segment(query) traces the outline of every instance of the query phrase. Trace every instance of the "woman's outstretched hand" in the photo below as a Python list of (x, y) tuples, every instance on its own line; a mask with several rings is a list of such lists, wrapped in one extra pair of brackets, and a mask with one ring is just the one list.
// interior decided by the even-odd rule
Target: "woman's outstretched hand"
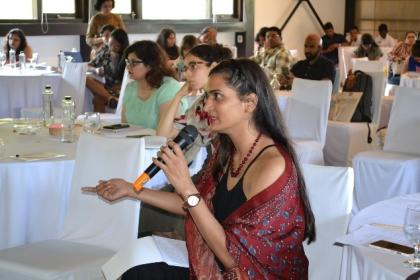
[(99, 196), (109, 201), (114, 201), (126, 197), (135, 197), (136, 194), (133, 188), (132, 184), (122, 179), (111, 179), (106, 181), (100, 180), (96, 187), (83, 187), (80, 189), (84, 192), (88, 192), (95, 193)]

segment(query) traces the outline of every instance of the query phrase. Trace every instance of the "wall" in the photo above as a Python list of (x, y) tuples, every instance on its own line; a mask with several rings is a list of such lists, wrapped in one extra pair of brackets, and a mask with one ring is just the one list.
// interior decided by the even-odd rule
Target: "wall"
[[(39, 62), (45, 62), (49, 65), (56, 66), (58, 61), (57, 56), (60, 50), (70, 50), (74, 47), (79, 50), (80, 43), (79, 41), (80, 36), (76, 35), (55, 35), (53, 36), (27, 36), (28, 42), (33, 49), (33, 51), (39, 53)], [(134, 42), (140, 40), (156, 40), (157, 34), (152, 34), (129, 34), (129, 38), (130, 42)], [(234, 45), (234, 34), (227, 32), (223, 32), (218, 35), (219, 42), (230, 45)], [(187, 33), (177, 33), (177, 42), (179, 46), (183, 37)], [(197, 36), (198, 36), (198, 33), (190, 33)]]
[[(316, 33), (323, 35), (322, 27), (318, 23), (307, 3), (303, 1), (283, 31), (283, 41), (287, 49), (298, 49), (299, 56), (303, 58), (303, 46), (306, 35), (310, 33)], [(255, 34), (262, 26), (276, 26), (281, 27), (299, 0), (255, 0)], [(332, 22), (337, 33), (344, 33), (345, 4), (345, 0), (312, 0), (311, 2), (323, 22)]]

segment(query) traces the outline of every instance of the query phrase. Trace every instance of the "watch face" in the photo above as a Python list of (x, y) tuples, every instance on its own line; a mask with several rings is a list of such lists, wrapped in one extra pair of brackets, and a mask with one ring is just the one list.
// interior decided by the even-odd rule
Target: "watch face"
[(200, 200), (199, 196), (195, 195), (191, 195), (187, 198), (187, 202), (188, 206), (192, 207), (196, 206), (199, 202)]

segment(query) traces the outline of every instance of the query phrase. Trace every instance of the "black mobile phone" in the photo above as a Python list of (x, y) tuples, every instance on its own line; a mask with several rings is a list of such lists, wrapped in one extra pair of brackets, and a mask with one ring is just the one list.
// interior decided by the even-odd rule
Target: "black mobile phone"
[(413, 254), (414, 252), (414, 248), (406, 246), (388, 241), (384, 240), (380, 240), (370, 244), (370, 246), (375, 247), (377, 247), (394, 251), (404, 254)]
[(128, 124), (114, 124), (112, 125), (107, 125), (102, 127), (105, 129), (107, 129), (116, 130), (130, 127), (130, 125)]

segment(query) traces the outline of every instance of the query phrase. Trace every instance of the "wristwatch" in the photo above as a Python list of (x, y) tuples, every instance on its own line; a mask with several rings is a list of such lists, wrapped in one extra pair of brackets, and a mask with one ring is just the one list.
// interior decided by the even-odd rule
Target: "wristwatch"
[(194, 207), (198, 205), (201, 199), (201, 195), (198, 193), (194, 194), (191, 194), (186, 197), (184, 203), (184, 207), (186, 208), (190, 208)]

